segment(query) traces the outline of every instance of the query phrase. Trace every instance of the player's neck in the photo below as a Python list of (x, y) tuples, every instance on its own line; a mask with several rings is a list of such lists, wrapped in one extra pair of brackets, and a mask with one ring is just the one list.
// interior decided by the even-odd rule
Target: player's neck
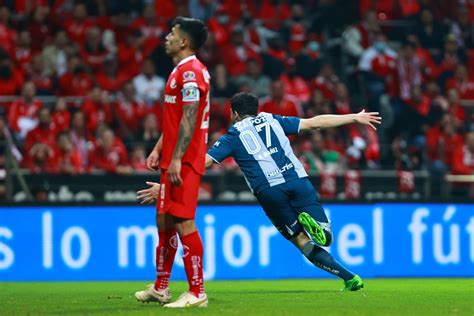
[(195, 52), (188, 50), (184, 50), (179, 52), (173, 57), (174, 64), (177, 65), (179, 64), (179, 62), (188, 57), (195, 55)]
[(255, 117), (255, 115), (245, 115), (243, 116), (239, 116), (236, 121), (236, 123), (250, 117)]

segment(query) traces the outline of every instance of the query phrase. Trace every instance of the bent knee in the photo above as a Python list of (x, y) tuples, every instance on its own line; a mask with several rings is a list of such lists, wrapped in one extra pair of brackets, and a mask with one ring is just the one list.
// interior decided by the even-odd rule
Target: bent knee
[(332, 244), (333, 240), (333, 235), (331, 230), (330, 229), (328, 230), (324, 230), (324, 231), (326, 238), (326, 242), (324, 246), (327, 247), (328, 247)]
[(333, 234), (330, 226), (329, 223), (320, 223), (322, 227), (326, 238), (326, 243), (322, 246), (326, 247), (330, 246), (332, 244), (333, 240)]

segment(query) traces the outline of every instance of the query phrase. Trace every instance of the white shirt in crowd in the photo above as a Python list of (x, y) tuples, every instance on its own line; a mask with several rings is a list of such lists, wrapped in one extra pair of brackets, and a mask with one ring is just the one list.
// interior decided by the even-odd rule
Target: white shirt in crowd
[(372, 70), (372, 62), (377, 56), (382, 55), (391, 56), (389, 57), (395, 58), (397, 57), (397, 53), (386, 45), (384, 46), (383, 50), (377, 49), (375, 45), (373, 45), (364, 51), (359, 61), (358, 67), (360, 71), (364, 71), (369, 72)]
[(160, 99), (163, 90), (165, 85), (164, 79), (156, 75), (155, 75), (149, 80), (144, 74), (140, 74), (133, 79), (133, 83), (137, 94), (137, 98), (145, 102), (155, 102)]

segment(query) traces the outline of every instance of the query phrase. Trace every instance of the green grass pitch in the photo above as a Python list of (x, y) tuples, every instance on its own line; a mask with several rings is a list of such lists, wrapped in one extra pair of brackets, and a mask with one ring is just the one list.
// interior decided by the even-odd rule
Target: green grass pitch
[[(137, 302), (133, 296), (134, 291), (144, 288), (147, 282), (73, 282), (41, 283), (0, 283), (0, 315), (156, 315), (160, 314), (171, 315), (246, 315), (387, 315), (474, 315), (474, 279), (366, 279), (366, 288), (359, 292), (339, 292), (343, 282), (336, 280), (315, 280), (238, 281), (211, 281), (206, 283), (206, 289), (210, 300), (208, 309), (167, 310), (154, 303), (146, 304)], [(175, 299), (188, 286), (183, 282), (175, 282), (170, 285)]]

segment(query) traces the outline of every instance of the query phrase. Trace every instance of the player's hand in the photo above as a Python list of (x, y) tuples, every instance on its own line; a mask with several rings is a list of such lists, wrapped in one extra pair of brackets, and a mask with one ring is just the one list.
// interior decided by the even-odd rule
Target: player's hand
[(382, 118), (379, 116), (379, 112), (365, 112), (365, 110), (362, 110), (362, 111), (356, 114), (355, 117), (357, 123), (370, 126), (371, 127), (375, 130), (376, 130), (376, 128), (374, 124), (381, 124), (381, 122)]
[(176, 186), (180, 186), (183, 182), (180, 175), (181, 171), (181, 160), (179, 159), (173, 159), (170, 164), (167, 171), (168, 177), (171, 183)]
[(153, 150), (147, 158), (146, 165), (149, 170), (154, 171), (158, 170), (160, 157), (160, 153), (157, 150), (153, 149)]
[(158, 183), (146, 181), (146, 184), (150, 186), (150, 187), (146, 189), (140, 190), (136, 192), (137, 196), (137, 200), (142, 204), (150, 204), (156, 201), (158, 198), (159, 193), (160, 189), (160, 184)]

